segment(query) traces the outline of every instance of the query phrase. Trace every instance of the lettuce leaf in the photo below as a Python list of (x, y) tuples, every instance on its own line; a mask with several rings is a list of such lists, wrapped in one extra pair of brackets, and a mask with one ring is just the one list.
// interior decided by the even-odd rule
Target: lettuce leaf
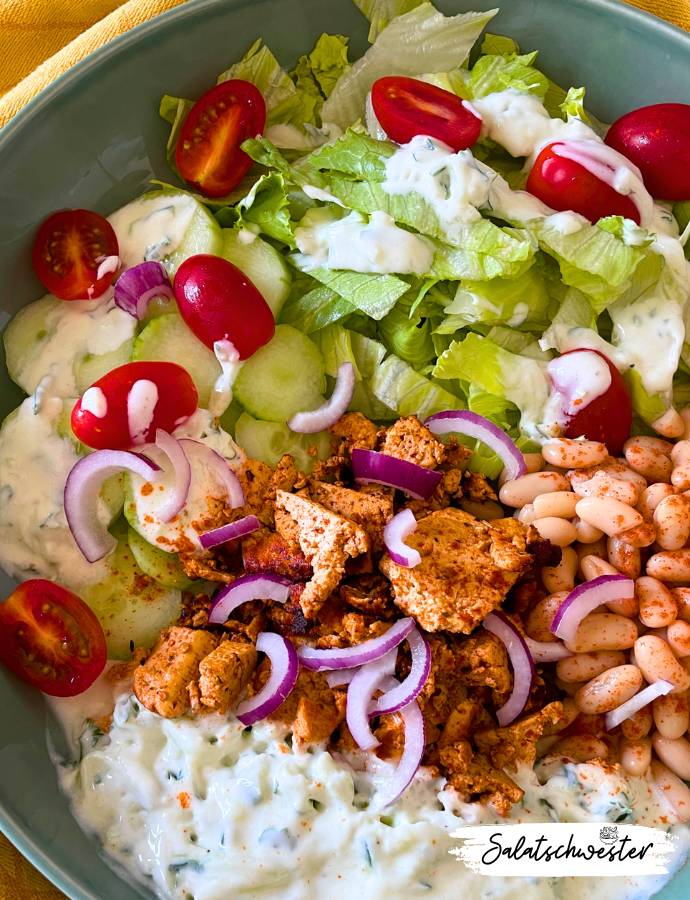
[(486, 335), (486, 338), (511, 353), (523, 355), (541, 361), (548, 362), (551, 358), (551, 354), (541, 349), (538, 342), (533, 335), (498, 325), (491, 328)]
[(286, 184), (295, 186), (300, 188), (306, 185), (311, 185), (321, 188), (326, 187), (327, 183), (318, 170), (310, 168), (307, 172), (299, 170), (290, 164), (282, 153), (271, 141), (264, 137), (244, 141), (240, 148), (256, 162), (270, 169), (274, 169), (282, 175)]
[(226, 206), (218, 210), (214, 215), (222, 227), (232, 227), (239, 228), (246, 227), (248, 223), (259, 227), (260, 232), (293, 248), (296, 246), (290, 224), (287, 193), (283, 176), (277, 173), (270, 173), (261, 177), (245, 197), (233, 207)]
[(511, 38), (505, 36), (489, 33), (485, 33), (483, 41), (480, 50), (482, 54), (489, 55), (500, 55), (507, 56), (520, 53), (520, 48), (516, 41)]
[(420, 5), (425, 0), (353, 0), (356, 6), (371, 23), (368, 39), (373, 44), (378, 36), (393, 18), (406, 13)]
[(448, 410), (465, 408), (466, 404), (462, 400), (418, 373), (409, 365), (392, 354), (377, 368), (371, 380), (371, 389), (375, 396), (388, 407), (392, 409), (400, 416), (417, 415), (421, 422), (434, 413)]
[(334, 378), (338, 375), (338, 367), (345, 362), (351, 362), (354, 368), (356, 380), (361, 380), (362, 377), (357, 365), (352, 346), (351, 337), (352, 333), (338, 323), (334, 323), (311, 334), (311, 338), (320, 349), (324, 357), (326, 368), (326, 374)]
[(514, 53), (506, 55), (485, 55), (480, 57), (472, 68), (471, 76), (467, 85), (471, 98), (482, 98), (491, 93), (510, 89), (526, 93), (531, 93), (544, 98), (548, 89), (548, 79), (538, 70), (531, 65), (537, 55), (536, 51), (525, 56)]
[(383, 342), (388, 350), (418, 370), (434, 361), (436, 355), (434, 345), (431, 337), (432, 323), (419, 312), (412, 312), (413, 298), (407, 299), (402, 297), (393, 308), (379, 323), (379, 332)]
[(187, 116), (194, 105), (193, 101), (164, 94), (159, 107), (159, 114), (163, 119), (171, 124), (171, 131), (166, 146), (166, 159), (173, 172), (180, 177), (174, 159), (180, 130)]
[(339, 78), (348, 72), (351, 67), (348, 58), (348, 38), (341, 35), (330, 35), (323, 33), (311, 53), (300, 58), (293, 74), (297, 88), (308, 91), (310, 96), (319, 95), (319, 111), (324, 102), (332, 93)]
[(356, 364), (361, 376), (361, 380), (356, 380), (353, 398), (348, 409), (360, 412), (371, 419), (379, 421), (389, 421), (397, 418), (396, 413), (377, 398), (373, 392), (371, 382), (372, 377), (386, 356), (386, 348), (379, 342), (353, 331), (349, 331), (350, 341)]
[(648, 426), (662, 416), (668, 407), (659, 394), (649, 395), (643, 386), (642, 379), (638, 371), (630, 368), (623, 376), (632, 402), (633, 410)]
[(386, 159), (392, 156), (396, 149), (395, 145), (388, 141), (377, 140), (365, 134), (361, 134), (348, 128), (344, 134), (332, 143), (316, 150), (309, 157), (310, 164), (316, 169), (353, 176), (360, 180), (367, 181), (384, 182), (386, 177)]
[(292, 294), (281, 311), (279, 318), (280, 324), (289, 324), (308, 335), (325, 327), (341, 320), (355, 311), (355, 306), (325, 285), (319, 285), (305, 293), (301, 291), (296, 295)]
[[(320, 267), (316, 269), (309, 269), (310, 275), (349, 302), (354, 308), (363, 312), (374, 319), (379, 320), (391, 310), (396, 302), (410, 287), (407, 283), (391, 275), (368, 274), (334, 270)], [(299, 254), (291, 260), (299, 268)]]

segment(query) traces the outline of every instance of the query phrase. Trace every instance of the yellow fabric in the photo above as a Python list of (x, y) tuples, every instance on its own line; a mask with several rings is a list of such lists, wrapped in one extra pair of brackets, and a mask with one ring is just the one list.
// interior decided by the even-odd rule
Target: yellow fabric
[[(0, 0), (0, 127), (40, 91), (73, 65), (109, 40), (160, 13), (182, 4), (184, 0), (40, 0)], [(0, 833), (0, 900), (65, 900), (64, 895), (53, 886), (25, 860), (4, 836)], [(653, 13), (680, 27), (690, 30), (690, 0), (627, 0), (633, 5)]]

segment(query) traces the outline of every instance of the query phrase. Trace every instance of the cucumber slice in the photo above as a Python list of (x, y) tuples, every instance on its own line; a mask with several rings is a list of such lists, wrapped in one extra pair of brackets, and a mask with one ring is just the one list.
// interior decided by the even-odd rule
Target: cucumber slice
[[(310, 474), (318, 458), (324, 460), (330, 455), (330, 435), (327, 431), (308, 435), (300, 435), (293, 432), (283, 423), (260, 421), (243, 412), (236, 424), (236, 440), (248, 456), (275, 467), (284, 454), (292, 455), (299, 470)], [(311, 456), (308, 452), (308, 448), (315, 445), (318, 450), (318, 457)]]
[(315, 409), (325, 401), (323, 395), (326, 389), (325, 364), (321, 351), (310, 339), (293, 327), (283, 324), (276, 327), (275, 335), (269, 343), (259, 349), (244, 365), (236, 379), (233, 390), (235, 397), (244, 410), (254, 417), (263, 420), (283, 423), (298, 411)]
[(43, 350), (57, 330), (61, 301), (51, 295), (49, 295), (30, 304), (19, 311), (9, 324), (3, 336), (7, 367), (10, 377), (26, 391), (26, 380), (24, 376), (38, 360)]
[(178, 313), (156, 317), (146, 326), (135, 340), (132, 355), (132, 360), (155, 360), (175, 362), (187, 370), (195, 385), (199, 396), (199, 406), (207, 408), (215, 382), (222, 373), (222, 369), (215, 356), (188, 328)]
[(124, 343), (119, 348), (104, 354), (88, 354), (80, 360), (75, 360), (74, 367), (74, 374), (77, 392), (80, 396), (92, 385), (103, 376), (114, 369), (129, 362), (131, 358), (134, 344), (134, 337)]
[(233, 400), (223, 414), (219, 418), (220, 427), (234, 439), (236, 424), (243, 411), (235, 399)]
[(222, 255), (223, 241), (221, 228), (209, 210), (192, 195), (184, 191), (166, 189), (148, 192), (108, 217), (118, 239), (121, 259), (127, 268), (147, 260), (161, 261), (172, 276), (184, 259), (199, 254)]
[(292, 278), (285, 260), (277, 250), (258, 236), (250, 243), (244, 243), (239, 238), (239, 233), (233, 229), (223, 229), (223, 257), (238, 267), (252, 282), (260, 292), (273, 312), (274, 318), (277, 318), (290, 292)]
[(164, 587), (175, 588), (179, 590), (186, 590), (193, 584), (192, 580), (188, 578), (181, 565), (177, 554), (164, 551), (151, 544), (142, 537), (130, 526), (128, 530), (127, 541), (137, 563), (144, 572)]

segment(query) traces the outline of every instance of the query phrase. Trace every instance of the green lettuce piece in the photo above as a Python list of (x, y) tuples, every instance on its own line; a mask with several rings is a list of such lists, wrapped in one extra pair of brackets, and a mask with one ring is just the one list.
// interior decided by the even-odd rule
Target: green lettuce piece
[(599, 137), (604, 138), (609, 127), (592, 115), (591, 111), (585, 111), (583, 103), (585, 88), (572, 88), (566, 91), (548, 78), (548, 89), (544, 99), (544, 106), (552, 118), (563, 118), (566, 122), (569, 118), (580, 118), (589, 125)]
[(354, 63), (350, 71), (339, 79), (331, 95), (322, 108), (322, 119), (335, 123), (344, 129), (365, 116), (366, 97), (376, 79), (394, 72), (399, 75), (414, 76), (432, 72), (448, 72), (461, 66), (467, 58), (472, 47), (484, 27), (495, 14), (496, 10), (483, 13), (467, 13), (449, 17), (444, 16), (429, 3), (422, 4), (393, 19), (362, 58)]
[(180, 177), (174, 159), (180, 130), (186, 118), (195, 103), (190, 100), (164, 95), (159, 106), (159, 114), (163, 119), (171, 124), (171, 131), (166, 146), (166, 159), (171, 169)]
[(374, 374), (382, 363), (386, 355), (386, 348), (379, 342), (356, 332), (350, 331), (350, 341), (357, 368), (362, 378), (356, 381), (353, 397), (348, 409), (360, 412), (370, 419), (378, 421), (390, 421), (397, 418), (397, 414), (377, 398), (372, 390), (371, 381)]
[[(371, 274), (332, 270), (322, 267), (308, 270), (311, 276), (351, 303), (354, 308), (363, 312), (374, 319), (379, 320), (391, 310), (396, 302), (410, 287), (407, 283), (391, 275)], [(298, 258), (293, 257), (292, 261), (296, 263)]]
[(233, 207), (227, 206), (220, 208), (214, 215), (222, 227), (234, 227), (238, 229), (245, 227), (249, 224), (257, 226), (260, 232), (293, 248), (295, 244), (293, 233), (290, 227), (287, 193), (283, 176), (277, 173), (270, 173), (260, 177), (248, 194)]
[(382, 182), (386, 180), (386, 159), (392, 156), (396, 149), (395, 145), (387, 141), (379, 141), (365, 134), (361, 134), (348, 128), (346, 132), (334, 142), (316, 150), (310, 154), (309, 162), (316, 169), (353, 176), (360, 180)]
[(337, 293), (324, 285), (319, 285), (313, 289), (294, 297), (289, 297), (279, 316), (279, 323), (284, 324), (289, 324), (308, 335), (325, 327), (341, 320), (355, 311), (355, 307)]
[(286, 184), (296, 186), (300, 188), (308, 184), (322, 188), (326, 187), (327, 182), (315, 168), (307, 174), (291, 165), (280, 151), (271, 141), (264, 137), (244, 141), (240, 148), (256, 162), (270, 169), (274, 169), (282, 175)]
[(307, 91), (310, 96), (319, 96), (318, 112), (325, 101), (331, 94), (339, 78), (350, 70), (350, 64), (348, 58), (348, 39), (340, 35), (334, 35), (322, 34), (311, 53), (300, 58), (293, 74), (297, 87)]
[(509, 352), (526, 356), (541, 361), (548, 362), (551, 358), (551, 354), (542, 350), (533, 335), (499, 325), (491, 328), (486, 335), (486, 338)]
[[(679, 227), (680, 232), (685, 236), (686, 230), (690, 221), (690, 201), (678, 201), (673, 204), (673, 214)], [(684, 249), (685, 257), (690, 259), (690, 241), (686, 239), (684, 245)]]
[(419, 312), (412, 313), (412, 299), (401, 298), (392, 309), (379, 323), (379, 331), (383, 342), (388, 350), (418, 370), (434, 360), (436, 355), (433, 342), (431, 338), (432, 323)]
[(581, 292), (574, 288), (570, 288), (563, 303), (554, 317), (550, 326), (543, 334), (540, 343), (543, 348), (560, 350), (565, 348), (569, 334), (579, 329), (596, 332), (596, 325), (597, 317), (588, 298)]
[(489, 55), (498, 55), (507, 56), (519, 54), (520, 50), (519, 45), (511, 38), (505, 36), (485, 33), (483, 41), (480, 49), (482, 54)]
[(387, 358), (377, 369), (371, 379), (371, 388), (375, 396), (388, 407), (394, 410), (398, 416), (417, 415), (422, 422), (429, 415), (451, 409), (465, 409), (465, 402), (420, 374), (405, 362), (392, 355)]
[(338, 323), (334, 323), (311, 334), (311, 338), (320, 349), (324, 357), (326, 368), (326, 374), (334, 378), (338, 375), (338, 367), (345, 362), (351, 362), (354, 368), (356, 380), (361, 380), (362, 377), (358, 368), (352, 345), (352, 333)]
[(574, 119), (578, 119), (589, 125), (590, 119), (584, 108), (585, 87), (576, 88), (571, 86), (559, 107), (563, 117), (567, 121)]
[(637, 370), (629, 369), (623, 376), (632, 402), (633, 410), (642, 421), (649, 425), (662, 416), (668, 407), (658, 394), (649, 395), (643, 385), (641, 377)]
[(491, 93), (510, 89), (526, 93), (531, 93), (544, 98), (548, 89), (548, 79), (538, 70), (531, 65), (537, 55), (536, 51), (530, 54), (520, 55), (514, 53), (507, 55), (489, 55), (481, 56), (472, 68), (471, 75), (467, 86), (470, 93), (470, 98), (482, 98)]
[(354, 0), (355, 5), (371, 23), (368, 39), (373, 44), (376, 39), (393, 18), (406, 13), (420, 5), (425, 0)]

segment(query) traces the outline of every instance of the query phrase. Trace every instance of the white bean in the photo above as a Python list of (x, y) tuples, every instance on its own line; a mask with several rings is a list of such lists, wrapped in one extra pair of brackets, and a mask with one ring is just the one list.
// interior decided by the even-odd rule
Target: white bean
[(675, 445), (671, 442), (656, 437), (638, 435), (630, 438), (626, 441), (623, 447), (624, 454), (627, 454), (628, 450), (634, 450), (638, 448), (649, 450), (668, 456), (669, 457)]
[(621, 723), (621, 729), (624, 736), (632, 740), (638, 740), (648, 735), (653, 725), (653, 720), (651, 704), (647, 704), (631, 716)]
[(688, 702), (687, 691), (679, 694), (671, 694), (658, 697), (654, 700), (652, 705), (654, 722), (660, 734), (664, 737), (670, 739), (677, 739), (685, 734), (690, 724), (690, 706)]
[(544, 539), (559, 547), (565, 547), (573, 543), (577, 537), (577, 533), (574, 525), (566, 519), (554, 517), (535, 518), (533, 525)]
[(653, 785), (661, 802), (666, 804), (675, 814), (680, 822), (690, 822), (690, 790), (680, 778), (656, 760), (652, 760), (650, 768)]
[(464, 511), (469, 513), (479, 520), (490, 521), (496, 519), (501, 519), (505, 517), (505, 512), (499, 503), (491, 499), (481, 500), (473, 500), (464, 497), (459, 500), (460, 508)]
[(681, 416), (674, 407), (670, 407), (665, 413), (652, 423), (652, 428), (664, 437), (673, 438), (683, 437), (685, 433), (685, 423)]
[(667, 627), (667, 640), (676, 657), (681, 658), (690, 656), (690, 625), (685, 621), (677, 620)]
[(535, 472), (505, 483), (501, 488), (499, 494), (500, 501), (506, 505), (517, 508), (533, 502), (536, 497), (542, 494), (554, 491), (570, 491), (570, 484), (567, 478), (563, 475), (551, 472)]
[(634, 642), (635, 659), (646, 681), (651, 684), (663, 679), (674, 685), (673, 693), (681, 693), (690, 687), (690, 675), (674, 656), (668, 644), (660, 637), (648, 634), (640, 637)]
[(599, 714), (608, 712), (616, 708), (630, 699), (639, 691), (643, 683), (643, 676), (638, 666), (625, 664), (608, 670), (597, 676), (578, 690), (574, 697), (575, 703), (582, 712), (592, 714)]
[(608, 453), (605, 444), (597, 442), (584, 440), (554, 439), (546, 442), (542, 447), (542, 454), (546, 462), (561, 468), (574, 469), (588, 467), (599, 463), (606, 459)]
[(535, 520), (536, 517), (533, 503), (526, 504), (514, 513), (514, 517), (524, 525), (531, 525)]
[(648, 485), (644, 477), (631, 469), (624, 460), (620, 460), (609, 456), (601, 463), (587, 469), (575, 470), (570, 470), (568, 476), (575, 490), (575, 485), (589, 480), (599, 473), (605, 473), (613, 478), (632, 483), (640, 494)]
[[(528, 475), (529, 474), (540, 471), (542, 466), (543, 460), (541, 453), (528, 453), (523, 455)], [(502, 487), (508, 479), (508, 472), (506, 468), (504, 468), (499, 477), (499, 487)]]
[(576, 762), (584, 763), (593, 759), (606, 758), (610, 751), (610, 746), (602, 739), (591, 735), (577, 734), (562, 738), (554, 744), (550, 751), (550, 755), (563, 756), (571, 759)]
[(675, 588), (671, 588), (671, 593), (677, 605), (678, 619), (686, 623), (690, 623), (690, 588), (686, 587), (677, 587)]
[(553, 593), (565, 591), (568, 592), (572, 591), (575, 585), (575, 575), (577, 571), (579, 561), (576, 551), (571, 547), (564, 547), (562, 550), (562, 557), (560, 563), (554, 567), (543, 566), (541, 570), (541, 576), (544, 586), (549, 593)]
[(638, 634), (637, 627), (634, 622), (626, 617), (611, 613), (591, 613), (582, 620), (572, 641), (565, 641), (566, 648), (574, 653), (583, 653), (601, 650), (624, 650), (634, 646)]
[(658, 483), (649, 486), (640, 495), (636, 508), (647, 522), (653, 521), (654, 512), (661, 501), (670, 496), (674, 496), (674, 491), (670, 484)]
[(606, 575), (619, 575), (618, 571), (609, 563), (595, 556), (585, 556), (581, 562), (581, 568), (586, 581), (591, 581), (599, 577)]
[(626, 661), (626, 657), (623, 651), (611, 650), (604, 650), (595, 652), (578, 654), (566, 659), (559, 660), (556, 666), (557, 677), (566, 683), (587, 682), (610, 669), (624, 665)]
[(570, 592), (564, 590), (550, 595), (537, 602), (527, 613), (524, 620), (525, 631), (529, 637), (536, 641), (543, 642), (555, 642), (559, 639), (551, 633), (550, 628), (557, 611)]
[(684, 492), (690, 489), (690, 462), (685, 462), (676, 466), (672, 471), (670, 480), (676, 492)]
[(609, 498), (586, 497), (578, 502), (576, 508), (576, 514), (582, 519), (610, 536), (615, 536), (639, 525), (644, 521), (641, 515), (635, 509), (620, 501)]
[(653, 518), (656, 529), (658, 543), (665, 550), (679, 550), (684, 546), (690, 537), (690, 500), (683, 495), (674, 495), (663, 499), (655, 509)]
[(690, 780), (690, 743), (681, 737), (674, 740), (666, 738), (658, 732), (653, 735), (652, 740), (654, 749), (661, 760), (673, 773), (683, 780)]
[(582, 521), (579, 517), (575, 517), (572, 521), (577, 531), (577, 539), (580, 544), (592, 544), (601, 539), (605, 535), (602, 531), (587, 523)]
[(690, 440), (684, 439), (675, 444), (670, 452), (670, 457), (675, 466), (690, 462)]
[(625, 459), (630, 467), (641, 475), (649, 482), (670, 482), (673, 465), (669, 455), (673, 445), (660, 439), (645, 437), (636, 437), (628, 440), (624, 446)]
[(638, 492), (635, 485), (602, 472), (597, 472), (591, 480), (573, 484), (573, 492), (580, 497), (591, 497), (610, 498), (634, 506), (638, 501)]
[(626, 774), (635, 777), (643, 777), (650, 765), (652, 757), (652, 742), (650, 737), (644, 737), (637, 740), (632, 740), (625, 738), (620, 742), (619, 749), (621, 761), (621, 766)]
[(663, 551), (655, 554), (648, 560), (646, 569), (648, 574), (664, 582), (690, 582), (690, 548), (673, 551)]
[(677, 605), (669, 589), (658, 580), (650, 576), (642, 576), (636, 579), (635, 592), (639, 602), (639, 616), (642, 623), (650, 628), (663, 628), (674, 622), (677, 617)]
[(649, 522), (645, 521), (639, 525), (620, 534), (617, 539), (633, 547), (640, 548), (648, 547), (655, 543), (657, 532), (653, 524)]
[(631, 578), (636, 578), (640, 575), (641, 569), (641, 558), (640, 549), (629, 544), (621, 538), (622, 536), (609, 538), (607, 543), (608, 553), (608, 560), (617, 570), (620, 574), (624, 574)]
[(683, 422), (685, 430), (682, 436), (682, 440), (688, 440), (690, 437), (690, 407), (680, 411), (680, 416)]
[(574, 492), (566, 491), (558, 491), (539, 495), (534, 499), (533, 504), (535, 514), (535, 518), (539, 519), (549, 517), (557, 517), (567, 519), (571, 519), (575, 514), (575, 508), (578, 501), (578, 497)]
[(579, 710), (574, 702), (571, 698), (567, 697), (562, 699), (563, 714), (557, 722), (553, 723), (547, 723), (542, 732), (542, 736), (547, 736), (556, 735), (567, 728), (577, 719), (580, 714)]

